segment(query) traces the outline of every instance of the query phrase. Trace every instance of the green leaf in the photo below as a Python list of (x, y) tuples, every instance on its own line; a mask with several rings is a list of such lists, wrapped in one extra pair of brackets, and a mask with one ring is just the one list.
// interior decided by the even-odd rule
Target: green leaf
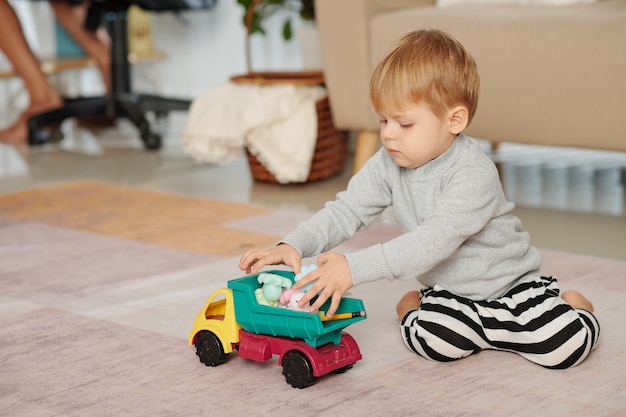
[(286, 20), (283, 26), (283, 38), (288, 41), (292, 39), (293, 35), (293, 31), (292, 27), (291, 20)]
[(300, 17), (305, 21), (314, 21), (315, 19), (315, 11), (314, 0), (301, 0), (301, 2)]

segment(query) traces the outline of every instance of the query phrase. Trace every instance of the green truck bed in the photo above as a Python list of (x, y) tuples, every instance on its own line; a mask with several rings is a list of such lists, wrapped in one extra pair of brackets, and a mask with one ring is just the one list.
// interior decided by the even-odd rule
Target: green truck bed
[[(346, 327), (360, 320), (364, 320), (367, 316), (362, 316), (336, 320), (322, 321), (318, 314), (291, 310), (286, 308), (262, 305), (257, 302), (254, 291), (262, 286), (257, 281), (258, 275), (251, 275), (229, 281), (228, 286), (233, 292), (236, 320), (243, 329), (253, 333), (302, 339), (307, 343), (315, 347), (331, 342), (336, 344), (340, 342), (342, 330)], [(336, 314), (365, 311), (362, 300), (344, 297), (341, 301)], [(280, 275), (294, 281), (294, 273), (287, 271), (264, 271)], [(321, 310), (326, 311), (330, 304), (330, 299), (322, 306)]]

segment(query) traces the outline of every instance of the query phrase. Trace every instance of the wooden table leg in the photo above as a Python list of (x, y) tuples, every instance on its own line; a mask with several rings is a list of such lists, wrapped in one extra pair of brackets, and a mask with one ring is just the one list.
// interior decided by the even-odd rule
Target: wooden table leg
[(370, 157), (374, 155), (378, 148), (379, 142), (379, 133), (376, 131), (359, 131), (357, 138), (353, 169), (353, 175), (360, 170), (360, 169)]

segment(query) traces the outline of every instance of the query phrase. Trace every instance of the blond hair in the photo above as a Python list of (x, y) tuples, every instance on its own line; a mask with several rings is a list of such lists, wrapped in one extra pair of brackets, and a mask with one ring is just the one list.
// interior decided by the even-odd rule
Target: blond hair
[(469, 114), (468, 125), (474, 116), (478, 102), (480, 83), (477, 66), (473, 58), (458, 41), (448, 34), (438, 30), (418, 30), (405, 35), (398, 40), (391, 50), (377, 66), (370, 81), (370, 97), (375, 110), (380, 114), (384, 111), (402, 111), (407, 105), (426, 103), (437, 117), (443, 118), (447, 110), (459, 105), (466, 106)]

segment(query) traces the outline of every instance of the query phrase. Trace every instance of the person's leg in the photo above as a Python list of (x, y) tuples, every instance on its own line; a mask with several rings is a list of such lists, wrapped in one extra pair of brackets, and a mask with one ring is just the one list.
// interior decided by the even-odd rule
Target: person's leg
[(412, 351), (425, 358), (436, 361), (447, 362), (463, 358), (489, 347), (478, 324), (480, 322), (472, 301), (454, 295), (436, 286), (423, 290), (421, 294), (414, 291), (408, 292), (399, 302), (396, 308), (400, 324), (400, 331), (406, 346)]
[(494, 349), (515, 352), (530, 361), (550, 369), (563, 369), (577, 365), (582, 362), (597, 345), (600, 329), (599, 323), (592, 313), (593, 305), (577, 291), (567, 291), (561, 296), (557, 281), (554, 277), (540, 277), (536, 276), (527, 278), (499, 299), (476, 303), (479, 309), (486, 339)]
[(27, 120), (32, 115), (61, 106), (62, 100), (58, 93), (40, 69), (40, 64), (30, 48), (24, 36), (21, 25), (11, 5), (5, 0), (0, 0), (0, 27), (4, 28), (0, 39), (0, 49), (12, 64), (15, 71), (22, 79), (29, 96), (29, 106), (13, 125), (7, 129), (0, 131), (0, 142), (17, 144), (26, 142), (28, 133)]
[(581, 294), (575, 291), (567, 291), (560, 296), (557, 280), (551, 277), (532, 276), (517, 285), (501, 298), (485, 301), (472, 301), (437, 288), (423, 291), (419, 303), (415, 292), (409, 292), (400, 301), (397, 306), (401, 332), (407, 347), (422, 356), (436, 361), (449, 361), (461, 358), (483, 349), (493, 349), (517, 353), (526, 359), (547, 368), (562, 369), (574, 366), (582, 362), (597, 345), (600, 332), (599, 323), (592, 313), (594, 306)]
[(110, 39), (105, 29), (101, 27), (94, 33), (88, 31), (84, 27), (88, 3), (76, 6), (63, 2), (50, 2), (51, 6), (59, 23), (78, 44), (84, 49), (86, 53), (96, 61), (98, 68), (100, 72), (107, 91), (110, 91), (111, 86), (110, 75)]

